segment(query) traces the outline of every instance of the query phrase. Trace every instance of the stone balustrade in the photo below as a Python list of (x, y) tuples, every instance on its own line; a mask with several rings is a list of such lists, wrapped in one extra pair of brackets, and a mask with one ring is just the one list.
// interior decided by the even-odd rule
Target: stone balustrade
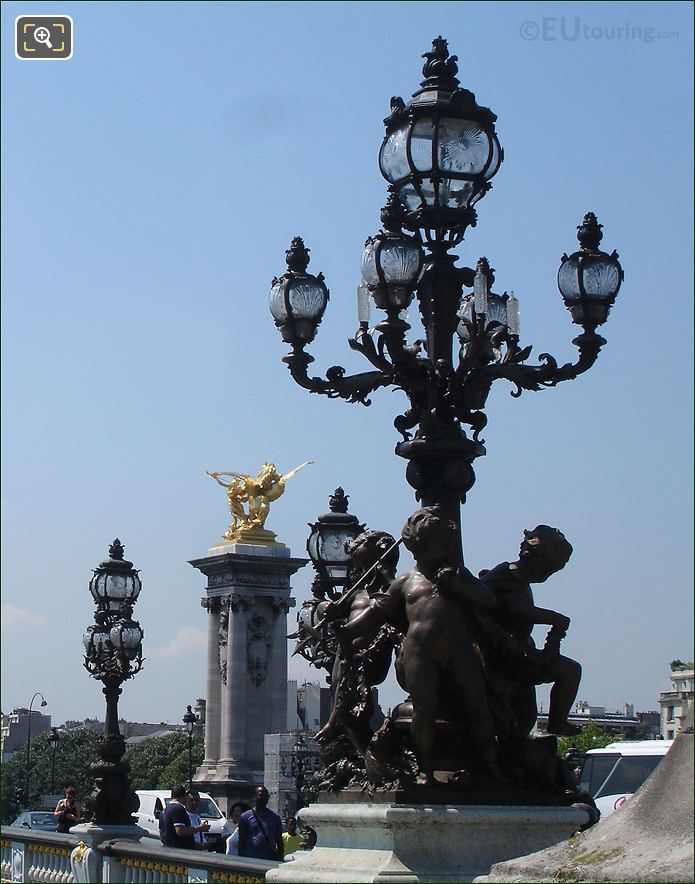
[[(152, 838), (139, 841), (124, 839), (105, 840), (96, 847), (98, 881), (91, 884), (188, 884), (211, 881), (219, 884), (263, 884), (267, 870), (277, 867), (280, 863), (240, 857), (227, 857), (220, 854), (162, 847)], [(75, 835), (33, 831), (23, 828), (2, 827), (1, 842), (2, 847), (0, 873), (3, 882), (41, 882), (45, 884), (77, 884), (70, 858), (72, 852), (81, 842)]]

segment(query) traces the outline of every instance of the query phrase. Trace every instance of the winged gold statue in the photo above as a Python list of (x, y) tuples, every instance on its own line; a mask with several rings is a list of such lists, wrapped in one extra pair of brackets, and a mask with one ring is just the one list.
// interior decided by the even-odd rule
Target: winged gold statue
[(285, 490), (285, 483), (300, 470), (314, 461), (307, 461), (281, 476), (275, 465), (269, 462), (264, 463), (255, 478), (242, 473), (231, 471), (205, 472), (220, 485), (227, 489), (227, 500), (233, 522), (223, 536), (224, 542), (243, 541), (258, 544), (275, 544), (275, 534), (263, 528), (270, 510), (270, 504), (281, 496)]

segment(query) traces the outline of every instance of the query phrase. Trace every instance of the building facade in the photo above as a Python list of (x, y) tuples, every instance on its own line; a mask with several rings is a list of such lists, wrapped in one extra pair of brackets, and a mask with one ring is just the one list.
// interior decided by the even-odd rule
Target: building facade
[(695, 674), (695, 664), (691, 662), (684, 663), (679, 660), (674, 660), (670, 665), (671, 670), (670, 679), (670, 690), (660, 694), (661, 727), (661, 734), (666, 739), (674, 739), (682, 730), (683, 722), (693, 702)]
[[(591, 705), (587, 700), (579, 700), (567, 719), (573, 724), (580, 727), (591, 721), (607, 732), (613, 734), (618, 738), (631, 740), (642, 739), (655, 739), (660, 735), (659, 716), (657, 712), (635, 712), (632, 704), (626, 703), (622, 710), (611, 712), (607, 711), (605, 706)], [(537, 723), (534, 733), (538, 735), (547, 735), (548, 714), (542, 712), (538, 714)]]
[[(2, 714), (2, 723), (0, 732), (2, 760), (4, 762), (25, 745), (30, 731), (32, 739), (37, 736), (50, 730), (51, 726), (51, 716), (42, 714), (39, 710), (30, 710), (20, 706), (8, 714)], [(31, 728), (29, 725), (31, 713)]]

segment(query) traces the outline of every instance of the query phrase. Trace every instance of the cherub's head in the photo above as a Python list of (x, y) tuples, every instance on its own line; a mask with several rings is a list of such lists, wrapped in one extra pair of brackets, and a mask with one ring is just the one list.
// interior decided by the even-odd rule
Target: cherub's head
[(452, 561), (456, 558), (457, 538), (457, 527), (455, 522), (447, 517), (439, 504), (421, 508), (411, 515), (401, 532), (404, 545), (412, 553), (416, 560), (425, 559), (439, 562)]
[(544, 582), (553, 574), (565, 567), (573, 552), (573, 548), (562, 533), (558, 529), (545, 525), (540, 525), (531, 531), (524, 530), (524, 539), (521, 544), (519, 558), (531, 582), (537, 583)]
[(383, 531), (369, 530), (363, 532), (354, 539), (345, 542), (345, 549), (350, 558), (350, 567), (354, 574), (362, 574), (375, 564), (390, 548), (394, 547), (382, 562), (382, 566), (389, 575), (395, 576), (399, 555), (398, 547), (394, 546), (396, 541), (391, 535)]

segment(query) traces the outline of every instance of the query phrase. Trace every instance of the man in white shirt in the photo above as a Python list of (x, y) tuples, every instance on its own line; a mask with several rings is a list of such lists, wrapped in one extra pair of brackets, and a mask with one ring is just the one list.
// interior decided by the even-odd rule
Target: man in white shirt
[[(186, 794), (185, 805), (187, 811), (191, 822), (191, 826), (195, 828), (202, 826), (202, 820), (198, 813), (200, 805), (200, 797), (198, 792), (193, 789), (189, 789)], [(203, 830), (200, 828), (194, 833), (195, 849), (205, 849), (206, 844)]]

